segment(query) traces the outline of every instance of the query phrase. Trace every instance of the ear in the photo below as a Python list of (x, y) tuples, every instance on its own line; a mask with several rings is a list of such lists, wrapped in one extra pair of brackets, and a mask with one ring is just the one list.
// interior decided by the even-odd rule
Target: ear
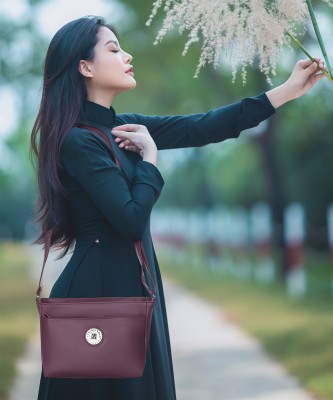
[(79, 72), (85, 77), (93, 77), (93, 72), (92, 74), (91, 68), (89, 64), (86, 60), (80, 60), (78, 67)]

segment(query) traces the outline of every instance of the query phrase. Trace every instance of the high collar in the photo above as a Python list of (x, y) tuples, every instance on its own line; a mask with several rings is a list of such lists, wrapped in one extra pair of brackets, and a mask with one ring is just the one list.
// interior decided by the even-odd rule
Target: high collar
[(113, 129), (115, 123), (116, 117), (116, 113), (113, 107), (107, 108), (99, 104), (90, 101), (86, 101), (84, 111), (82, 115), (80, 115), (79, 120), (89, 121), (95, 123), (106, 126)]

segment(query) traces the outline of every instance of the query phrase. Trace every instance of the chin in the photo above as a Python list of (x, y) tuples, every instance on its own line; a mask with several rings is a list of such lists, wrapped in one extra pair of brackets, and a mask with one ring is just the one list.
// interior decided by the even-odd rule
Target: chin
[(133, 90), (136, 86), (137, 84), (135, 80), (133, 79), (132, 78), (132, 82), (128, 83), (125, 85), (118, 87), (117, 92), (117, 93), (121, 93), (129, 90)]
[(131, 90), (135, 88), (137, 84), (135, 80), (133, 78), (133, 82), (129, 85), (125, 85), (127, 86), (123, 89), (126, 90)]

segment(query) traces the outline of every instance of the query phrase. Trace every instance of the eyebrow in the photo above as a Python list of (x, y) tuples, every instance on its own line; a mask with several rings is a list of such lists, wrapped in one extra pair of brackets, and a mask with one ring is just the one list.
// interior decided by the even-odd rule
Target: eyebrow
[(119, 46), (118, 42), (113, 40), (109, 40), (105, 43), (104, 47), (105, 46), (110, 43), (113, 43)]

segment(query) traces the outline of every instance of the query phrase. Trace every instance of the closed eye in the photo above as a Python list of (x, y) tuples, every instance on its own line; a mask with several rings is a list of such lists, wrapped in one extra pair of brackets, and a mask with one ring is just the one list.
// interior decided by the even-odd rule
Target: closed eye
[(113, 53), (117, 53), (121, 50), (112, 50)]

